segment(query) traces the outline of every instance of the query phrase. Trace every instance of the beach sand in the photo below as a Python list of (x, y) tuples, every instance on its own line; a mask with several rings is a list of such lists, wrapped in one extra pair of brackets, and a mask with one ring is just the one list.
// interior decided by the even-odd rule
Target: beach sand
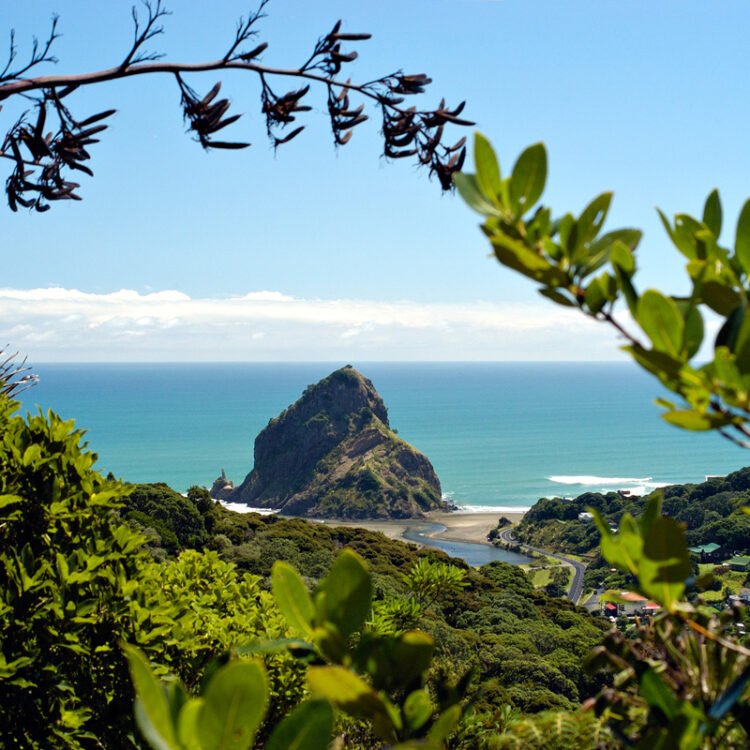
[(358, 527), (381, 532), (390, 538), (408, 541), (402, 535), (410, 528), (418, 527), (427, 522), (443, 525), (446, 530), (428, 534), (432, 538), (452, 541), (478, 543), (486, 543), (490, 530), (496, 527), (500, 517), (504, 516), (514, 523), (518, 523), (524, 515), (524, 511), (510, 512), (504, 510), (491, 513), (469, 513), (434, 511), (426, 514), (425, 518), (388, 521), (372, 521), (350, 522), (332, 520), (320, 521), (332, 526)]

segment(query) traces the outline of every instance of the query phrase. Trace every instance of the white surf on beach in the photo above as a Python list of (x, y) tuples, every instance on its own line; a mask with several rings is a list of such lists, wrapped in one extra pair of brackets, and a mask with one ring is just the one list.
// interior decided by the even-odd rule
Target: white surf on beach
[(496, 513), (499, 515), (506, 513), (524, 513), (530, 509), (530, 506), (510, 506), (488, 505), (470, 505), (456, 504), (457, 510), (454, 512), (458, 514), (483, 513)]
[(251, 507), (241, 503), (228, 502), (220, 500), (221, 505), (231, 511), (241, 513), (257, 513), (263, 515), (269, 515), (279, 513), (278, 509), (257, 508)]
[(623, 489), (634, 495), (640, 495), (647, 494), (662, 487), (668, 486), (669, 482), (654, 481), (652, 477), (607, 477), (592, 475), (555, 475), (546, 478), (551, 482), (568, 486), (575, 485), (582, 487), (598, 487), (602, 491), (607, 491)]

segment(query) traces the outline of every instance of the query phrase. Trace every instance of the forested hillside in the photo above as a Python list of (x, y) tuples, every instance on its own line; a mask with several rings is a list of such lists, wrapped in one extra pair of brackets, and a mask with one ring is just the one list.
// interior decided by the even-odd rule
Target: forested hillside
[(475, 666), (478, 705), (485, 711), (504, 702), (530, 713), (552, 708), (569, 709), (597, 692), (602, 680), (592, 680), (583, 670), (583, 659), (600, 638), (607, 626), (563, 599), (553, 598), (535, 590), (521, 568), (497, 562), (475, 570), (435, 549), (420, 549), (364, 529), (332, 526), (268, 515), (234, 513), (211, 501), (204, 489), (192, 488), (186, 497), (162, 485), (136, 485), (121, 513), (150, 539), (149, 550), (158, 560), (170, 557), (181, 549), (206, 547), (219, 553), (220, 558), (266, 580), (276, 559), (291, 563), (311, 585), (327, 573), (341, 548), (347, 547), (360, 554), (373, 574), (376, 604), (400, 611), (414, 596), (403, 578), (420, 559), (448, 563), (465, 572), (466, 586), (441, 596), (419, 617), (400, 617), (400, 625), (419, 625), (435, 637), (437, 653), (444, 668), (456, 676)]
[[(727, 554), (743, 554), (750, 551), (750, 518), (740, 510), (750, 500), (750, 466), (723, 477), (713, 477), (702, 483), (672, 485), (662, 488), (664, 512), (685, 525), (688, 544), (694, 546), (715, 543), (726, 549)], [(541, 498), (526, 514), (516, 530), (516, 537), (526, 543), (562, 552), (585, 554), (598, 548), (599, 534), (590, 516), (578, 517), (593, 508), (600, 512), (607, 522), (616, 527), (625, 513), (637, 516), (642, 514), (651, 495), (642, 497), (624, 497), (615, 491), (606, 494), (585, 493), (572, 500), (557, 498)]]

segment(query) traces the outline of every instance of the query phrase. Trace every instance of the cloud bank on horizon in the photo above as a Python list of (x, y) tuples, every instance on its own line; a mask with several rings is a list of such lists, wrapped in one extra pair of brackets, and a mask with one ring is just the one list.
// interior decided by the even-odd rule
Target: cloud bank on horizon
[(579, 312), (557, 309), (544, 302), (534, 303), (490, 302), (450, 303), (390, 302), (355, 299), (300, 299), (275, 291), (259, 291), (228, 298), (192, 298), (177, 289), (146, 293), (125, 289), (110, 293), (90, 293), (59, 287), (28, 289), (0, 288), (0, 339), (35, 361), (315, 361), (346, 359), (395, 361), (403, 360), (470, 361), (578, 361), (615, 360), (623, 357), (610, 330), (584, 318)]

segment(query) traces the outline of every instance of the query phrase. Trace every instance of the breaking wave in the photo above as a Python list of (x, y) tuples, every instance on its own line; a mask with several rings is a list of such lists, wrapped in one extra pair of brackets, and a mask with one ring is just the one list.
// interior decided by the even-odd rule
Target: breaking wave
[(257, 513), (263, 515), (271, 515), (279, 512), (279, 509), (256, 508), (247, 506), (247, 505), (240, 503), (228, 502), (220, 500), (221, 505), (231, 511), (241, 513)]
[(457, 512), (460, 513), (496, 513), (500, 514), (505, 513), (526, 513), (530, 508), (530, 506), (505, 506), (483, 505), (470, 505), (456, 504)]

